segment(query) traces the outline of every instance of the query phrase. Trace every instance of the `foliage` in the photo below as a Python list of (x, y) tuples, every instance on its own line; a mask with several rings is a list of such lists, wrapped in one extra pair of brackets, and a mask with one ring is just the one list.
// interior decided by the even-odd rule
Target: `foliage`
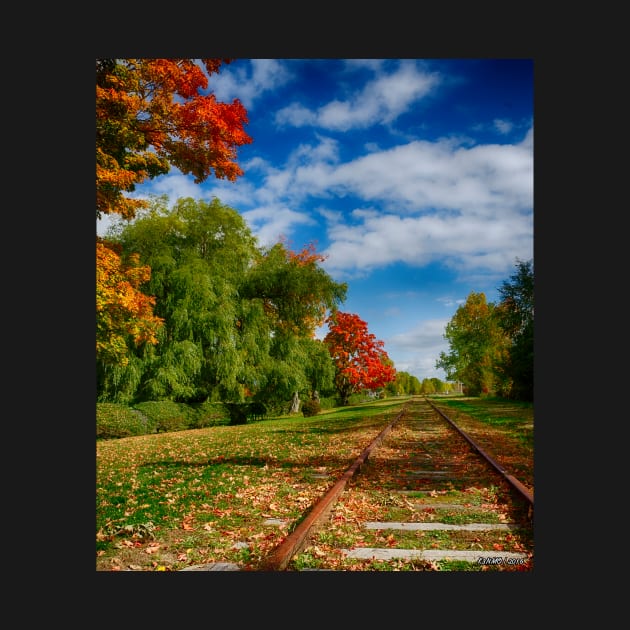
[(487, 303), (484, 293), (471, 293), (447, 325), (444, 337), (449, 341), (449, 353), (442, 352), (435, 366), (446, 371), (448, 380), (462, 382), (465, 393), (472, 396), (497, 394), (506, 398), (520, 400), (533, 400), (534, 306), (533, 286), (533, 261), (522, 262), (517, 259), (515, 273), (498, 288), (502, 299), (498, 305)]
[(176, 404), (169, 401), (148, 401), (130, 405), (119, 403), (96, 403), (96, 421), (97, 439), (112, 439), (143, 435), (161, 432), (168, 432), (225, 425), (229, 422), (229, 418), (222, 403), (200, 403), (186, 404), (180, 403)]
[(302, 412), (305, 417), (315, 416), (320, 413), (321, 409), (321, 405), (319, 401), (314, 399), (308, 399), (302, 402)]
[(502, 377), (501, 393), (509, 398), (533, 401), (534, 335), (534, 280), (533, 261), (521, 261), (517, 259), (516, 271), (508, 281), (503, 282), (499, 290), (502, 299), (497, 308), (497, 315), (499, 319), (499, 325), (511, 340), (507, 355), (499, 365), (497, 371)]
[(123, 259), (112, 244), (97, 240), (96, 247), (97, 262), (96, 273), (96, 349), (97, 359), (103, 364), (126, 366), (129, 363), (128, 344), (157, 343), (157, 334), (163, 322), (161, 318), (153, 314), (154, 297), (145, 296), (139, 288), (150, 279), (150, 268), (140, 264), (138, 254), (132, 253)]
[(357, 315), (337, 311), (327, 318), (329, 330), (324, 340), (335, 365), (335, 384), (343, 404), (348, 404), (350, 394), (366, 389), (373, 390), (382, 387), (387, 383), (394, 380), (396, 372), (391, 361), (384, 349), (384, 342), (376, 339), (373, 334), (368, 332), (367, 323)]
[[(144, 283), (145, 290), (155, 297), (155, 313), (165, 322), (157, 337), (160, 344), (127, 349), (133, 358), (128, 373), (123, 366), (115, 370), (98, 365), (98, 400), (129, 402), (148, 400), (166, 400), (191, 403), (205, 401), (243, 402), (248, 395), (271, 405), (290, 399), (295, 391), (307, 393), (333, 389), (334, 368), (328, 351), (321, 341), (313, 338), (313, 326), (321, 320), (321, 313), (334, 309), (345, 296), (346, 285), (334, 282), (317, 264), (322, 258), (311, 246), (296, 254), (281, 243), (269, 249), (260, 249), (241, 215), (215, 198), (210, 202), (180, 199), (169, 209), (166, 197), (152, 197), (150, 208), (140, 213), (134, 221), (115, 225), (109, 236), (125, 252), (135, 252), (151, 270), (151, 277)], [(116, 384), (125, 385), (124, 394), (117, 392)]]
[(148, 401), (139, 403), (133, 406), (143, 415), (148, 418), (155, 427), (156, 432), (162, 432), (179, 431), (190, 428), (194, 425), (194, 412), (186, 405), (168, 401)]
[[(230, 104), (218, 102), (213, 94), (207, 92), (208, 76), (218, 72), (222, 63), (229, 63), (230, 59), (202, 59), (203, 68), (194, 59), (96, 59), (96, 218), (112, 214), (128, 220), (133, 219), (139, 210), (149, 206), (147, 200), (128, 198), (138, 184), (169, 172), (171, 164), (184, 173), (194, 175), (196, 184), (202, 182), (213, 173), (218, 178), (234, 179), (243, 173), (236, 161), (236, 148), (253, 141), (244, 131), (248, 113), (237, 99)], [(136, 252), (128, 250), (124, 259), (119, 258), (120, 252), (109, 243), (97, 238), (97, 356), (101, 373), (106, 373), (106, 365), (124, 367), (129, 363), (129, 347), (158, 343), (157, 332), (162, 319), (153, 315), (154, 297), (141, 293), (141, 287), (150, 277), (150, 266), (138, 264)], [(111, 375), (127, 385), (132, 381), (123, 372)]]
[(208, 77), (218, 72), (222, 63), (230, 63), (231, 59), (202, 59), (203, 68), (193, 59), (96, 59), (96, 203), (97, 219), (104, 214), (116, 213), (127, 219), (133, 218), (139, 208), (146, 207), (144, 200), (125, 198), (124, 192), (133, 192), (138, 184), (169, 172), (171, 164), (185, 174), (193, 174), (196, 183), (204, 182), (211, 174), (233, 181), (243, 173), (236, 161), (236, 148), (253, 142), (243, 129), (248, 120), (246, 110), (237, 98), (230, 104), (218, 102), (213, 93), (207, 93)]
[(445, 338), (449, 343), (450, 353), (441, 352), (435, 367), (444, 369), (447, 375), (447, 379), (461, 381), (469, 395), (474, 396), (491, 393), (495, 390), (496, 380), (494, 368), (504, 357), (507, 351), (508, 339), (499, 326), (495, 313), (495, 304), (486, 302), (485, 294), (471, 292), (463, 305), (458, 308), (455, 314), (446, 327)]
[(282, 335), (290, 334), (309, 338), (314, 335), (315, 328), (323, 322), (325, 314), (328, 310), (333, 310), (345, 299), (347, 288), (346, 283), (337, 283), (317, 264), (325, 258), (317, 254), (311, 246), (298, 253), (293, 252), (280, 242), (267, 249), (251, 270), (243, 287), (243, 292), (245, 296), (262, 300), (264, 310), (275, 332)]
[(155, 424), (150, 419), (131, 408), (125, 405), (114, 403), (97, 403), (96, 408), (96, 435), (97, 439), (114, 439), (147, 434), (157, 431)]
[(417, 395), (422, 393), (422, 386), (417, 377), (405, 371), (397, 371), (394, 381), (387, 383), (385, 390), (391, 395), (403, 395), (407, 394), (412, 395)]

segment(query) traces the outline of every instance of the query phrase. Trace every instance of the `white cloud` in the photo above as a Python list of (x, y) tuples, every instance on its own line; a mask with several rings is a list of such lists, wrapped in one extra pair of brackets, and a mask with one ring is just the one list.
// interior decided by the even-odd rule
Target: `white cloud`
[[(276, 115), (276, 124), (295, 126), (314, 126), (329, 130), (346, 131), (350, 129), (363, 128), (378, 124), (389, 124), (428, 94), (438, 85), (440, 80), (437, 74), (424, 72), (418, 69), (414, 60), (403, 60), (396, 71), (390, 74), (377, 75), (375, 79), (364, 86), (362, 90), (350, 95), (346, 100), (334, 100), (312, 111), (298, 103), (293, 103), (282, 109)], [(355, 64), (355, 67), (370, 67), (377, 71), (381, 68), (381, 62)]]
[(292, 227), (297, 224), (312, 224), (314, 221), (308, 214), (296, 212), (286, 207), (278, 206), (261, 207), (241, 213), (243, 217), (256, 235), (261, 246), (270, 246), (278, 242), (281, 238), (288, 237), (292, 230)]
[(275, 59), (252, 59), (249, 65), (243, 65), (235, 66), (231, 64), (224, 64), (221, 68), (219, 73), (211, 76), (209, 87), (219, 102), (230, 102), (237, 97), (249, 111), (255, 107), (255, 101), (265, 93), (276, 89), (291, 80), (292, 75), (284, 63)]
[(448, 352), (448, 343), (443, 337), (446, 325), (451, 319), (431, 319), (418, 322), (414, 327), (404, 332), (391, 336), (385, 340), (385, 347), (390, 355), (396, 354), (395, 368), (399, 371), (405, 371), (411, 374), (423, 374), (419, 379), (436, 377), (445, 381), (445, 373), (440, 369), (435, 369), (435, 364), (439, 358), (440, 352)]
[(511, 132), (514, 126), (512, 122), (513, 121), (509, 121), (500, 119), (494, 119), (494, 126), (499, 133), (503, 134), (507, 134)]

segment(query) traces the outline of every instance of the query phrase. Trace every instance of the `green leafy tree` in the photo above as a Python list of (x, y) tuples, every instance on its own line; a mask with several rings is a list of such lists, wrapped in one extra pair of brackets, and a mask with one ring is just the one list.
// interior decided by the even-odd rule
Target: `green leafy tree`
[(502, 299), (497, 308), (497, 315), (500, 326), (510, 340), (507, 356), (499, 363), (497, 372), (501, 375), (502, 385), (502, 394), (509, 398), (529, 401), (533, 400), (534, 373), (534, 279), (533, 260), (523, 261), (517, 259), (515, 273), (500, 286), (499, 291)]
[(426, 378), (422, 380), (422, 390), (424, 394), (429, 395), (435, 393), (435, 385), (432, 379)]
[(264, 350), (264, 334), (259, 344), (240, 335), (239, 321), (242, 329), (243, 320), (265, 319), (262, 310), (240, 302), (239, 289), (243, 277), (257, 256), (256, 241), (239, 213), (215, 200), (209, 202), (181, 199), (169, 210), (166, 197), (153, 198), (149, 210), (140, 213), (133, 223), (118, 222), (109, 238), (117, 237), (124, 250), (136, 252), (153, 272), (144, 289), (156, 298), (155, 311), (164, 321), (157, 346), (140, 348), (138, 354), (143, 366), (143, 375), (136, 395), (143, 400), (170, 400), (185, 401), (231, 399), (242, 397), (244, 389), (243, 376), (248, 361)]
[(280, 242), (267, 249), (250, 270), (241, 288), (241, 295), (260, 304), (266, 316), (270, 329), (270, 342), (269, 355), (272, 360), (264, 370), (260, 370), (254, 389), (259, 397), (269, 404), (292, 398), (294, 402), (292, 410), (297, 411), (300, 392), (312, 392), (329, 384), (330, 360), (324, 362), (321, 347), (313, 342), (315, 328), (322, 323), (326, 313), (335, 311), (345, 298), (347, 290), (347, 284), (334, 282), (319, 264), (323, 259), (311, 245), (300, 252), (291, 251), (284, 242)]
[(396, 374), (395, 381), (387, 384), (385, 389), (393, 395), (401, 395), (405, 394), (412, 395), (417, 395), (422, 393), (422, 385), (417, 377), (405, 371), (397, 371)]
[(126, 383), (125, 396), (136, 400), (213, 401), (237, 402), (249, 399), (277, 404), (298, 392), (309, 392), (315, 388), (329, 386), (332, 362), (329, 356), (326, 364), (321, 342), (312, 339), (313, 328), (326, 310), (335, 308), (345, 295), (346, 286), (333, 281), (318, 265), (319, 258), (310, 250), (296, 254), (280, 244), (269, 249), (260, 249), (240, 214), (215, 199), (210, 202), (181, 199), (169, 209), (167, 197), (154, 197), (149, 208), (140, 212), (132, 223), (120, 219), (107, 235), (118, 242), (123, 251), (133, 251), (153, 272), (142, 288), (155, 297), (155, 311), (164, 323), (158, 334), (158, 344), (135, 349), (135, 360), (129, 362), (129, 372), (99, 369), (99, 400), (109, 401), (117, 384)]
[(494, 304), (486, 302), (485, 294), (472, 292), (447, 325), (444, 337), (449, 343), (449, 353), (441, 352), (435, 367), (444, 369), (449, 380), (457, 380), (463, 383), (466, 393), (475, 396), (495, 392), (495, 366), (506, 357), (508, 339), (498, 323)]

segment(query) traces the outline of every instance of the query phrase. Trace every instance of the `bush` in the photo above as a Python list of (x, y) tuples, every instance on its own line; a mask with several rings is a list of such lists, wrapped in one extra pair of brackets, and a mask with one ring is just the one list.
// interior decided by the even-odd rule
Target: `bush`
[(319, 401), (312, 399), (308, 399), (303, 402), (302, 407), (302, 412), (305, 417), (314, 416), (318, 414), (321, 410), (321, 406)]
[(227, 402), (222, 404), (229, 415), (230, 419), (229, 425), (239, 425), (247, 423), (248, 407), (248, 403), (243, 403)]
[(116, 403), (96, 403), (96, 439), (114, 439), (153, 433), (157, 430), (155, 424), (151, 420), (141, 413), (125, 405)]
[(176, 431), (194, 428), (195, 422), (195, 415), (191, 407), (185, 404), (168, 401), (149, 401), (136, 404), (135, 408), (148, 418), (154, 423), (157, 432), (167, 432)]
[(226, 425), (229, 421), (229, 417), (222, 403), (218, 402), (202, 402), (204, 403), (191, 404), (192, 428), (204, 428), (213, 426)]
[(337, 398), (333, 397), (320, 397), (320, 408), (323, 410), (331, 409), (339, 406)]

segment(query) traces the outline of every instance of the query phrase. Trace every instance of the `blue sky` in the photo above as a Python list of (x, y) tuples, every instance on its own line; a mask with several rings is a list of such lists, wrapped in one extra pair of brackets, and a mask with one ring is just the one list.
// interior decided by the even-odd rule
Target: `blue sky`
[[(533, 260), (533, 135), (534, 67), (532, 59), (236, 59), (210, 78), (209, 88), (221, 102), (239, 98), (249, 113), (245, 129), (254, 141), (238, 150), (238, 161), (245, 173), (236, 183), (212, 178), (199, 185), (176, 169), (137, 188), (136, 195), (167, 194), (172, 201), (180, 197), (210, 200), (214, 197), (241, 213), (263, 247), (284, 238), (295, 251), (313, 242), (327, 258), (322, 265), (334, 280), (348, 283), (347, 298), (340, 309), (360, 316), (387, 351), (397, 370), (410, 372), (419, 379), (447, 376), (434, 366), (441, 351), (449, 351), (444, 335), (446, 325), (471, 292), (484, 292), (488, 301), (499, 302), (498, 287), (515, 272), (516, 259)], [(97, 233), (104, 234), (108, 220), (98, 222)]]

